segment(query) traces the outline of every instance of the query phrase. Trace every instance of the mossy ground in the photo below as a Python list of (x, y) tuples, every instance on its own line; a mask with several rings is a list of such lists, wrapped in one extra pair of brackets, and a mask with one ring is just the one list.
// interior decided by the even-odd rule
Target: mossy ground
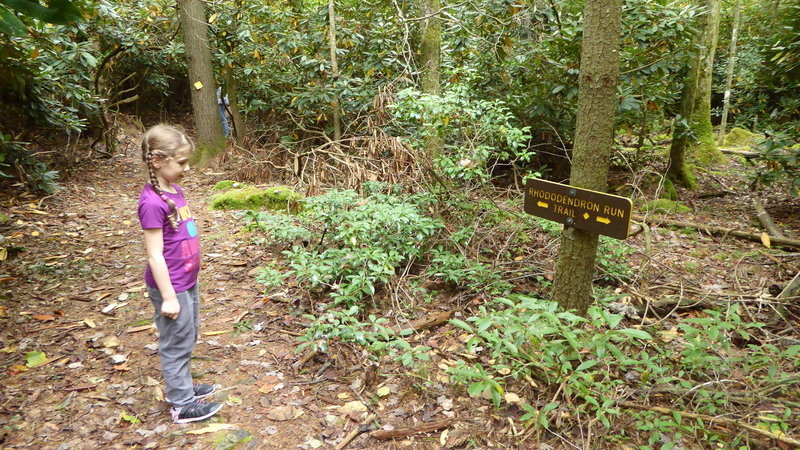
[(234, 188), (238, 188), (239, 183), (235, 182), (231, 180), (222, 180), (217, 183), (213, 188), (213, 190), (218, 191), (226, 191)]
[(751, 132), (742, 128), (734, 127), (725, 137), (723, 145), (726, 147), (748, 147), (757, 144), (759, 140), (763, 139), (763, 136)]
[(297, 204), (302, 197), (300, 194), (296, 193), (287, 187), (281, 186), (264, 189), (253, 186), (246, 186), (246, 187), (235, 189), (231, 189), (215, 196), (211, 205), (211, 209), (224, 210), (255, 210), (264, 209), (296, 211), (298, 207)]
[(646, 203), (643, 209), (646, 211), (669, 213), (683, 213), (691, 211), (689, 207), (680, 202), (667, 199), (657, 199)]

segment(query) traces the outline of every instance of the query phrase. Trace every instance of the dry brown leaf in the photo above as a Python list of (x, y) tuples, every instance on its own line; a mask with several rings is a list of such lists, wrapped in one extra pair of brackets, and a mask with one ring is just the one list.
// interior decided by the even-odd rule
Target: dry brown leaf
[(296, 412), (296, 408), (292, 406), (281, 406), (272, 409), (268, 414), (267, 417), (272, 420), (279, 421), (286, 421), (290, 420), (295, 417)]
[(128, 328), (126, 331), (128, 333), (134, 333), (148, 330), (156, 328), (154, 324), (149, 324), (151, 325), (146, 325)]
[(235, 428), (234, 424), (215, 423), (208, 426), (196, 430), (188, 431), (187, 434), (197, 434), (214, 433), (219, 431), (231, 429)]
[(38, 314), (40, 315), (36, 315), (32, 316), (32, 318), (37, 320), (44, 321), (51, 321), (55, 319), (56, 318), (52, 315), (46, 314)]
[(771, 248), (771, 241), (770, 237), (766, 232), (762, 232), (761, 236), (761, 240), (764, 245), (768, 248)]

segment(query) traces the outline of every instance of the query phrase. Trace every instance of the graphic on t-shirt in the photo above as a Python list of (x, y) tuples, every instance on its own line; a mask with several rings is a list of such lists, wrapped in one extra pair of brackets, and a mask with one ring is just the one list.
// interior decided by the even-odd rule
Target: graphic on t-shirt
[(184, 205), (178, 209), (178, 213), (181, 220), (184, 221), (192, 218), (191, 212), (190, 211), (188, 205)]
[(188, 273), (195, 269), (199, 264), (199, 244), (197, 239), (188, 239), (181, 242), (181, 255), (184, 261), (184, 271)]
[(187, 234), (188, 233), (190, 237), (194, 237), (197, 236), (197, 231), (195, 223), (192, 219), (190, 221), (186, 223)]

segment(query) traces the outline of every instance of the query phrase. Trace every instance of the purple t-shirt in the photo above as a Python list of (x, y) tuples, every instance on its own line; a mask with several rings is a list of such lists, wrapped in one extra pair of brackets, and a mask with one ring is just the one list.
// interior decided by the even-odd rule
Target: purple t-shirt
[[(170, 207), (155, 191), (150, 183), (144, 186), (141, 192), (138, 205), (138, 214), (142, 229), (152, 229), (157, 228), (163, 230), (163, 253), (168, 269), (171, 282), (176, 293), (185, 291), (196, 284), (200, 268), (200, 260), (199, 239), (196, 225), (181, 188), (173, 184), (177, 193), (164, 192), (166, 196), (174, 202), (178, 212), (179, 219), (177, 231), (172, 228), (169, 221)], [(145, 280), (148, 286), (158, 288), (148, 263), (145, 273)]]

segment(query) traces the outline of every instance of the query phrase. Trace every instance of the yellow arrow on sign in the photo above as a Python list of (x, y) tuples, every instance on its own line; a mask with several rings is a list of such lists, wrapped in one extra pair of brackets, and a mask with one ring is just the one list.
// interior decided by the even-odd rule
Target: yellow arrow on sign
[(583, 217), (586, 221), (590, 216), (589, 214), (585, 212), (583, 215)]
[(598, 216), (596, 218), (597, 223), (598, 222), (600, 222), (606, 224), (610, 224), (610, 219), (604, 217)]
[(545, 202), (539, 201), (537, 201), (537, 205), (540, 207), (547, 208), (549, 207), (549, 204)]

